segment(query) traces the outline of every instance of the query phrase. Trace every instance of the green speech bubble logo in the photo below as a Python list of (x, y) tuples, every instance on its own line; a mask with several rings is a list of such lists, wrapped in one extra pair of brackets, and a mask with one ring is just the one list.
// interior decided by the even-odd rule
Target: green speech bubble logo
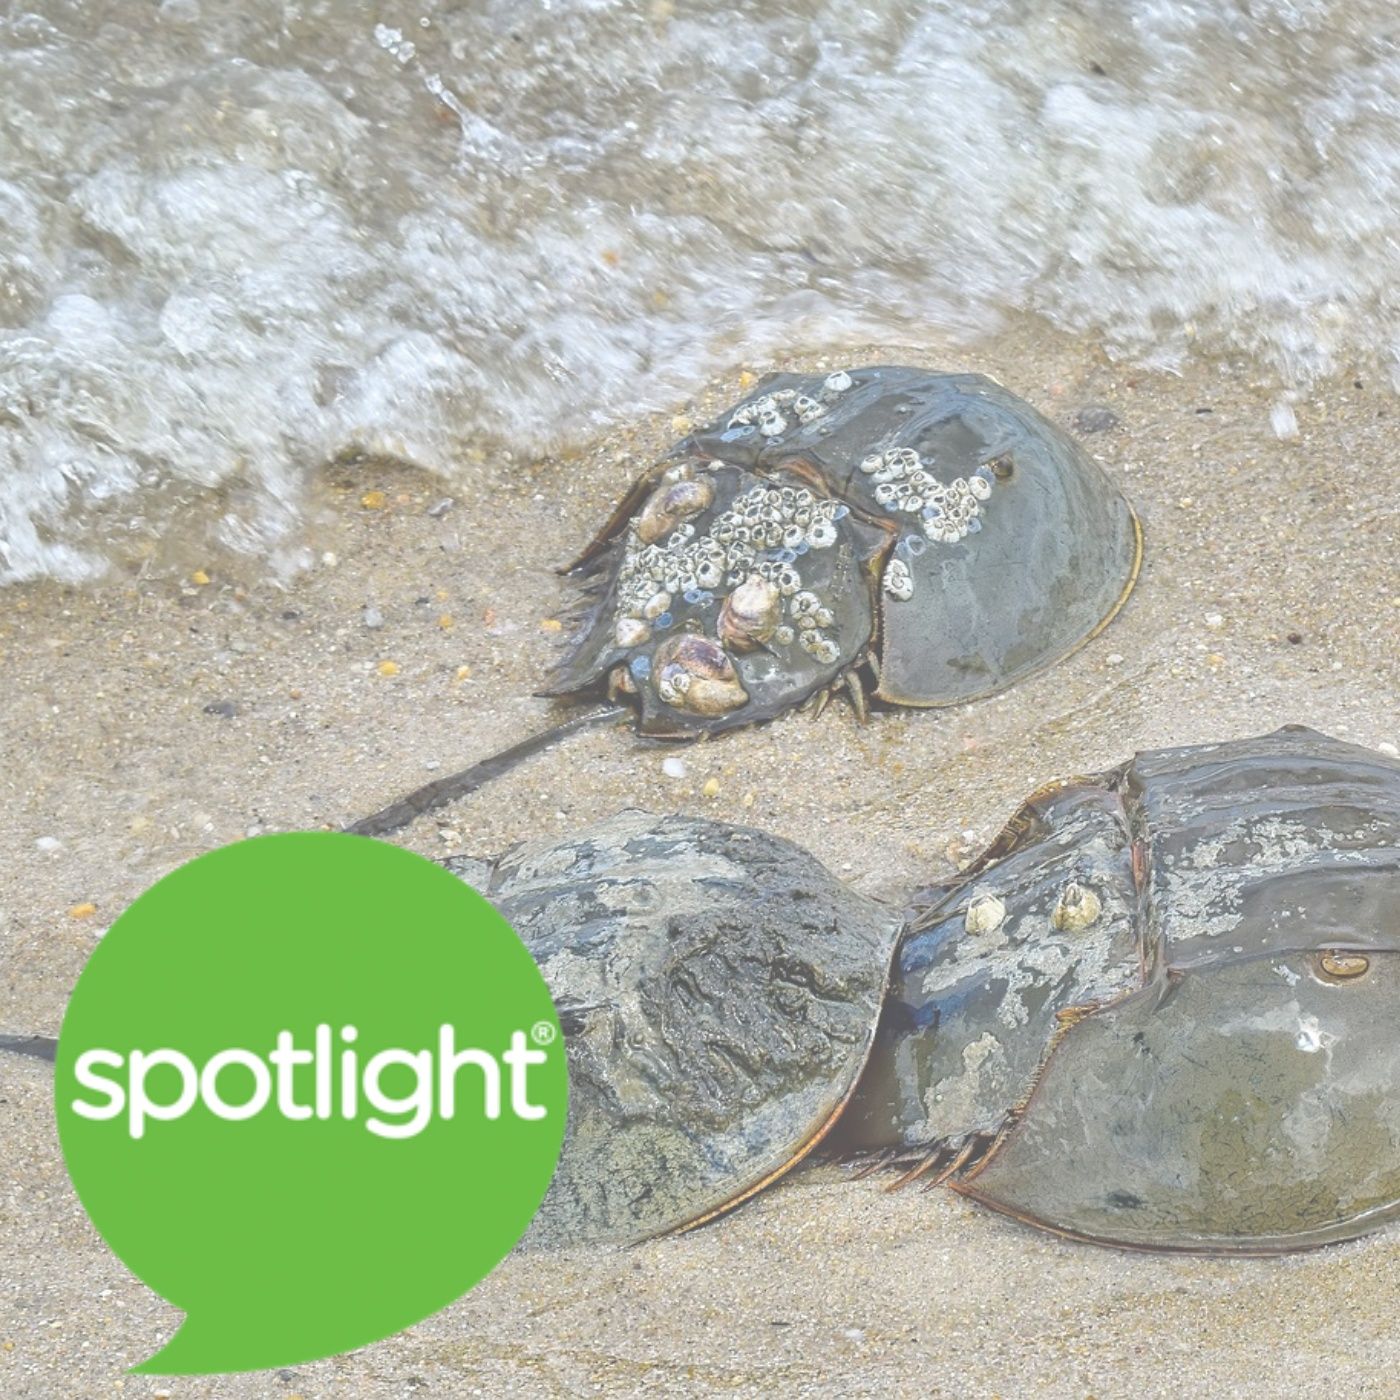
[(74, 1186), (97, 1229), (132, 1272), (188, 1315), (171, 1342), (136, 1370), (166, 1374), (223, 1372), (289, 1365), (343, 1352), (409, 1327), (460, 1296), (494, 1268), (524, 1233), (550, 1182), (562, 1144), (568, 1092), (564, 1045), (547, 987), (524, 945), (486, 900), (440, 867), (416, 855), (359, 837), (309, 833), (259, 837), (204, 855), (159, 881), (119, 918), (94, 952), (73, 993), (58, 1044), (55, 1107), (62, 1146)]

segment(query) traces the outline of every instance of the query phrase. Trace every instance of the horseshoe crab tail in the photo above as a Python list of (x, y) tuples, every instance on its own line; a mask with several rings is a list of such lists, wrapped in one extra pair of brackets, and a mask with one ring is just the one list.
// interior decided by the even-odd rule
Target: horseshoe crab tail
[(0, 1034), (0, 1051), (31, 1056), (38, 1059), (51, 1062), (56, 1059), (57, 1039), (44, 1036), (28, 1036)]
[(528, 758), (579, 731), (604, 724), (631, 713), (626, 705), (608, 704), (581, 713), (549, 729), (533, 735), (454, 774), (438, 779), (415, 790), (396, 802), (344, 828), (345, 833), (380, 837), (397, 830), (424, 814), (479, 789), (487, 782), (508, 772)]

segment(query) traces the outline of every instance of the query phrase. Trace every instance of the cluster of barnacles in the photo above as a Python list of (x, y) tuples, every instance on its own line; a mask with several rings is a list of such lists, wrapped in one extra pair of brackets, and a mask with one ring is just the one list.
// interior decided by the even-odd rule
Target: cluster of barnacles
[(990, 465), (979, 466), (969, 477), (959, 477), (946, 484), (927, 471), (924, 462), (912, 448), (902, 448), (869, 454), (860, 464), (860, 471), (873, 481), (875, 502), (890, 512), (917, 515), (929, 541), (953, 543), (981, 530), (981, 505), (990, 497), (995, 477)]
[(837, 396), (851, 387), (852, 377), (844, 370), (827, 376), (816, 398), (790, 389), (776, 390), (743, 404), (731, 415), (728, 425), (730, 429), (755, 426), (764, 437), (776, 437), (787, 431), (790, 425), (788, 414), (794, 416), (802, 427), (808, 426), (826, 413), (828, 404)]
[(823, 629), (834, 625), (834, 616), (815, 594), (806, 590), (796, 561), (810, 551), (829, 548), (838, 542), (836, 523), (850, 508), (800, 486), (754, 487), (737, 496), (700, 534), (689, 520), (677, 523), (661, 542), (643, 544), (635, 521), (631, 522), (619, 574), (615, 640), (623, 648), (641, 645), (673, 623), (676, 597), (700, 607), (714, 602), (716, 589), (736, 590), (753, 581), (772, 585), (785, 619), (774, 627), (768, 639), (781, 646), (795, 641), (818, 661), (828, 665), (839, 656), (839, 646)]

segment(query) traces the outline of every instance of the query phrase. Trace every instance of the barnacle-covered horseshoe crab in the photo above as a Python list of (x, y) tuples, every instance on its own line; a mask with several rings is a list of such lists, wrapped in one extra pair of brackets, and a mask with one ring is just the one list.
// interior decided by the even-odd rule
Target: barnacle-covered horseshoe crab
[(347, 829), (358, 834), (384, 835), (432, 808), (465, 795), (570, 732), (618, 718), (635, 702), (642, 734), (683, 740), (771, 718), (802, 705), (818, 711), (843, 688), (864, 719), (868, 693), (902, 706), (947, 706), (992, 694), (1076, 650), (1112, 619), (1132, 589), (1142, 561), (1142, 532), (1132, 509), (1101, 470), (1030, 406), (985, 377), (876, 365), (820, 376), (773, 374), (713, 424), (687, 436), (634, 484), (597, 537), (569, 568), (585, 599), (578, 627), (542, 695), (598, 694), (616, 702), (581, 713), (451, 777), (440, 778)]
[(1251, 740), (1145, 753), (1107, 774), (1050, 786), (1027, 801), (987, 852), (951, 886), (922, 892), (896, 942), (894, 919), (784, 841), (723, 824), (629, 813), (563, 842), (532, 845), (473, 875), (532, 946), (562, 1006), (574, 1094), (562, 1167), (536, 1229), (540, 1241), (634, 1240), (706, 1220), (765, 1186), (825, 1136), (824, 1150), (937, 1182), (1030, 1223), (1090, 1241), (1150, 1249), (1266, 1254), (1350, 1238), (1400, 1214), (1400, 763), (1308, 730), (1294, 727)]
[(713, 424), (688, 436), (637, 482), (571, 569), (589, 599), (582, 626), (544, 693), (570, 694), (598, 687), (637, 698), (642, 733), (683, 738), (768, 718), (846, 685), (863, 714), (866, 669), (878, 699), (908, 706), (945, 706), (989, 695), (1072, 652), (1110, 620), (1131, 590), (1141, 559), (1141, 532), (1131, 509), (1109, 480), (1074, 444), (1028, 405), (982, 376), (877, 365), (823, 376), (775, 374)]

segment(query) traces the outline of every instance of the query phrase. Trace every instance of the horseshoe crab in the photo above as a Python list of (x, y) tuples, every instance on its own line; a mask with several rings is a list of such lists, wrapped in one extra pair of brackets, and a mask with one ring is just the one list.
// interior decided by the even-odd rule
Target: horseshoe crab
[(597, 537), (565, 571), (579, 583), (584, 603), (578, 627), (541, 695), (596, 695), (613, 701), (421, 790), (347, 829), (378, 836), (467, 793), (573, 730), (622, 717), (635, 702), (641, 734), (682, 740), (772, 718), (801, 705), (819, 710), (843, 688), (864, 719), (868, 694), (894, 705), (939, 707), (989, 696), (1067, 656), (1105, 627), (1126, 600), (1140, 569), (1143, 536), (1135, 514), (1112, 483), (1068, 438), (1027, 404), (983, 376), (877, 365), (820, 376), (774, 374), (712, 424), (688, 435), (632, 486)]
[(592, 597), (582, 627), (543, 693), (570, 694), (599, 687), (637, 699), (642, 733), (680, 738), (763, 720), (846, 685), (863, 713), (862, 669), (870, 670), (877, 699), (905, 706), (946, 706), (992, 694), (1074, 651), (1112, 618), (1133, 586), (1141, 559), (1141, 533), (1131, 508), (1102, 472), (1033, 408), (982, 376), (876, 365), (822, 376), (774, 374), (711, 425), (689, 435), (630, 489), (603, 530), (569, 569)]
[(1400, 764), (1298, 726), (1255, 739), (1145, 753), (1108, 774), (1050, 786), (1027, 801), (994, 844), (954, 886), (927, 897), (903, 935), (872, 1062), (841, 1125), (844, 1149), (885, 1149), (908, 1164), (907, 1178), (934, 1172), (972, 1199), (1063, 1235), (1136, 1248), (1232, 1253), (1275, 1253), (1354, 1237), (1400, 1214), (1400, 1039), (1392, 1027), (1400, 984)]
[(536, 955), (556, 1000), (569, 1053), (570, 1115), (562, 1162), (529, 1235), (534, 1244), (603, 1240), (626, 1242), (701, 1222), (746, 1198), (791, 1168), (817, 1144), (840, 1113), (869, 1055), (899, 919), (838, 881), (804, 850), (771, 835), (714, 822), (625, 812), (562, 841), (529, 843), (492, 862), (449, 860), (448, 866), (491, 899)]

